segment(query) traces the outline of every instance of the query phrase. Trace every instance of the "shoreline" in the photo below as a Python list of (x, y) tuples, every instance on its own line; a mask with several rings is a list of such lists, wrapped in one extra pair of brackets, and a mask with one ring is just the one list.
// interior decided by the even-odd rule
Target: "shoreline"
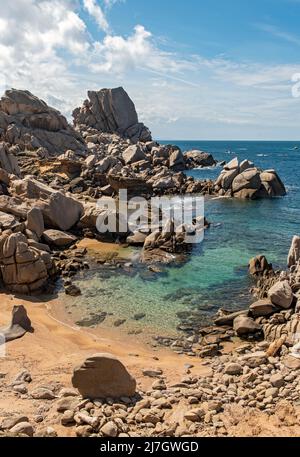
[[(5, 324), (9, 318), (13, 303), (21, 303), (26, 306), (34, 328), (34, 333), (27, 333), (23, 338), (7, 343), (7, 358), (0, 358), (1, 390), (4, 395), (0, 407), (0, 417), (2, 421), (11, 417), (27, 416), (34, 427), (36, 436), (79, 436), (81, 428), (63, 426), (60, 419), (63, 415), (57, 412), (57, 405), (64, 400), (58, 396), (53, 401), (35, 400), (14, 390), (11, 385), (16, 376), (25, 369), (32, 376), (32, 381), (28, 386), (29, 393), (42, 386), (50, 388), (70, 390), (72, 386), (70, 381), (73, 368), (93, 353), (108, 352), (118, 357), (137, 380), (137, 389), (142, 395), (141, 404), (154, 392), (160, 395), (154, 398), (164, 400), (165, 396), (161, 391), (152, 390), (156, 379), (163, 380), (169, 386), (165, 402), (177, 391), (177, 398), (171, 409), (165, 409), (165, 426), (168, 430), (178, 423), (176, 436), (186, 435), (195, 436), (298, 436), (300, 432), (300, 406), (293, 408), (284, 400), (277, 405), (272, 415), (257, 409), (243, 407), (236, 404), (228, 405), (222, 413), (211, 412), (216, 416), (207, 416), (207, 421), (211, 417), (216, 417), (215, 425), (212, 429), (210, 423), (201, 425), (200, 430), (193, 421), (188, 431), (185, 417), (197, 407), (198, 400), (194, 397), (196, 391), (192, 384), (186, 384), (189, 379), (201, 379), (204, 387), (208, 381), (213, 383), (215, 369), (222, 359), (229, 360), (237, 348), (245, 345), (240, 342), (229, 346), (222, 356), (206, 360), (175, 354), (167, 349), (152, 349), (140, 344), (136, 348), (136, 342), (130, 338), (125, 339), (123, 335), (116, 339), (115, 332), (103, 332), (102, 335), (74, 327), (65, 322), (60, 322), (57, 315), (48, 309), (46, 301), (16, 299), (12, 296), (1, 294), (2, 310), (0, 325)], [(159, 436), (154, 429), (146, 427), (141, 435), (130, 434), (126, 436)], [(143, 374), (144, 369), (151, 370), (161, 370), (162, 376), (148, 377)], [(207, 404), (203, 398), (201, 404), (209, 407), (217, 407), (217, 399), (211, 399)], [(55, 307), (60, 305), (59, 301), (54, 300)]]

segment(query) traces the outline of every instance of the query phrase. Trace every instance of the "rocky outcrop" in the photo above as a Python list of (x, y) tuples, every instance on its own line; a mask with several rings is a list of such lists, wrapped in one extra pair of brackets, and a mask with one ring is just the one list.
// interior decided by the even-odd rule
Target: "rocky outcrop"
[(77, 388), (83, 397), (91, 399), (111, 398), (130, 397), (134, 395), (136, 390), (136, 381), (128, 372), (124, 365), (117, 358), (110, 354), (99, 353), (89, 357), (78, 367), (74, 369), (72, 380), (73, 387)]
[(294, 266), (299, 262), (300, 258), (300, 237), (298, 236), (294, 236), (292, 240), (292, 243), (289, 252), (287, 262), (288, 267), (290, 268)]
[(250, 275), (255, 276), (261, 275), (267, 272), (272, 271), (272, 264), (269, 264), (265, 256), (264, 255), (260, 255), (250, 259), (248, 266), (248, 270)]
[[(5, 172), (9, 174), (13, 174), (19, 176), (20, 174), (20, 168), (19, 168), (17, 159), (9, 150), (8, 144), (1, 141), (0, 146), (0, 165), (1, 167)], [(7, 178), (3, 178), (3, 173), (1, 173), (1, 181), (8, 185), (9, 183)]]
[(17, 293), (28, 294), (41, 290), (47, 283), (48, 278), (53, 266), (51, 257), (48, 252), (42, 251), (29, 245), (26, 236), (20, 232), (14, 233), (8, 231), (3, 233), (0, 239), (0, 265), (3, 283), (7, 289)]
[(221, 196), (226, 196), (244, 199), (252, 199), (276, 197), (284, 196), (286, 192), (284, 185), (275, 170), (268, 170), (264, 171), (255, 167), (253, 163), (245, 160), (239, 164), (237, 158), (232, 160), (232, 161), (225, 165), (221, 173), (215, 182), (215, 191)]
[(201, 167), (199, 168), (206, 167), (215, 166), (217, 163), (211, 154), (209, 153), (197, 150), (190, 150), (192, 151), (187, 151), (184, 155), (185, 162), (186, 166), (186, 168), (194, 168)]
[(192, 243), (196, 243), (204, 235), (204, 229), (209, 227), (204, 219), (200, 218), (199, 220), (195, 220), (191, 225), (186, 224), (179, 226), (171, 219), (167, 220), (163, 227), (153, 231), (145, 237), (142, 256), (141, 258), (144, 263), (155, 263), (159, 262), (168, 263), (179, 261), (184, 253), (188, 252)]
[(16, 196), (26, 198), (34, 201), (33, 205), (42, 211), (45, 225), (50, 228), (57, 228), (61, 230), (68, 230), (72, 227), (79, 221), (83, 214), (83, 206), (80, 202), (58, 190), (56, 190), (49, 186), (31, 177), (26, 177), (25, 179), (14, 181), (11, 190)]
[(81, 137), (68, 123), (65, 117), (55, 109), (50, 107), (43, 101), (29, 92), (13, 89), (5, 91), (5, 95), (0, 99), (0, 117), (1, 121), (0, 138), (9, 144), (18, 147), (18, 151), (23, 151), (27, 150), (32, 151), (42, 149), (49, 155), (59, 155), (70, 149), (80, 154), (85, 151), (85, 145)]
[(134, 104), (124, 89), (121, 87), (112, 89), (103, 89), (97, 92), (93, 91), (88, 91), (89, 100), (85, 100), (83, 106), (74, 110), (73, 114), (75, 126), (83, 125), (98, 130), (99, 132), (116, 133), (135, 142), (141, 141), (142, 142), (151, 141), (151, 134), (147, 127), (138, 121), (138, 117), (135, 108)]

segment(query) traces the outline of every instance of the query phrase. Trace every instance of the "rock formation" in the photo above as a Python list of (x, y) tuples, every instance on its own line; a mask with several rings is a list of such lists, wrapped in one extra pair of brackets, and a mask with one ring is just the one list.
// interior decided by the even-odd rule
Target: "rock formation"
[(294, 236), (292, 242), (289, 252), (288, 257), (287, 263), (289, 268), (296, 265), (297, 263), (300, 259), (300, 237), (298, 236)]
[(267, 259), (264, 255), (260, 255), (253, 258), (249, 260), (248, 268), (249, 274), (255, 276), (264, 274), (266, 272), (272, 271), (272, 265), (268, 263)]
[(215, 182), (215, 191), (219, 193), (220, 196), (226, 196), (244, 199), (249, 199), (266, 198), (283, 196), (287, 193), (281, 180), (275, 170), (272, 169), (263, 171), (255, 167), (253, 163), (246, 160), (242, 161), (239, 165), (238, 159), (236, 158), (225, 165), (220, 175)]
[(187, 151), (184, 155), (185, 162), (187, 168), (204, 167), (209, 167), (214, 166), (218, 163), (216, 161), (211, 154), (206, 152), (195, 150), (190, 150), (192, 151)]
[[(25, 307), (23, 305), (13, 306), (11, 322), (9, 326), (5, 328), (0, 328), (0, 336), (7, 342), (20, 338), (27, 332), (33, 332), (33, 329), (31, 325), (31, 322), (27, 314)], [(0, 340), (0, 344), (5, 341)]]
[(81, 137), (68, 123), (64, 116), (28, 91), (24, 91), (13, 89), (6, 91), (4, 96), (0, 100), (0, 139), (15, 147), (15, 153), (27, 150), (27, 151), (42, 150), (44, 154), (51, 155), (57, 155), (71, 149), (77, 153), (83, 153), (85, 149), (85, 145)]
[(144, 124), (139, 122), (134, 104), (124, 89), (121, 87), (112, 89), (103, 89), (97, 92), (93, 91), (88, 91), (89, 100), (85, 100), (83, 106), (74, 110), (73, 114), (75, 126), (81, 126), (90, 127), (100, 132), (112, 133), (116, 133), (125, 138), (129, 139), (133, 142), (141, 141), (142, 142), (151, 141), (151, 134), (148, 128)]
[(22, 232), (14, 233), (7, 231), (0, 236), (0, 265), (3, 283), (7, 289), (19, 294), (28, 294), (36, 292), (42, 289), (47, 283), (48, 278), (53, 266), (51, 257), (49, 253), (38, 249), (29, 245), (26, 237)]
[(130, 397), (134, 395), (136, 390), (136, 381), (128, 372), (123, 364), (111, 354), (105, 354), (99, 353), (87, 358), (80, 366), (74, 369), (72, 380), (73, 386), (78, 389), (81, 395), (85, 398), (93, 399), (108, 398)]

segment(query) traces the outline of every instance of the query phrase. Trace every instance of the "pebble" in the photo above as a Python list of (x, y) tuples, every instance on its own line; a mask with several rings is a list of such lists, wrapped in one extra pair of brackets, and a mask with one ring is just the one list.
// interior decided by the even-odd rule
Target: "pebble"
[(21, 434), (28, 435), (26, 436), (32, 437), (34, 434), (34, 429), (32, 425), (28, 422), (22, 422), (18, 423), (10, 429), (10, 433), (11, 432), (18, 435)]
[(100, 430), (103, 435), (109, 437), (116, 437), (118, 434), (118, 429), (115, 423), (111, 421), (109, 422), (106, 423), (106, 424), (102, 426)]

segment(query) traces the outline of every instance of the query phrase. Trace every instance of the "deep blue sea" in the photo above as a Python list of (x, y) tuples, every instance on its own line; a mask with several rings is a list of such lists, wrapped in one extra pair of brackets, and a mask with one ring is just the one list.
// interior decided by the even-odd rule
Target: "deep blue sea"
[[(207, 201), (204, 214), (213, 225), (206, 232), (204, 242), (194, 246), (190, 259), (185, 265), (167, 268), (164, 274), (153, 279), (138, 271), (131, 275), (126, 275), (120, 271), (109, 275), (94, 273), (79, 282), (84, 295), (71, 303), (75, 310), (77, 301), (83, 316), (104, 311), (114, 314), (106, 319), (106, 325), (116, 319), (127, 319), (124, 328), (149, 328), (154, 333), (164, 334), (172, 331), (178, 323), (176, 312), (191, 309), (201, 310), (204, 323), (221, 307), (231, 309), (239, 309), (252, 302), (248, 291), (252, 283), (247, 274), (247, 265), (250, 258), (258, 254), (264, 254), (275, 267), (285, 268), (287, 255), (292, 236), (300, 233), (300, 143), (295, 142), (201, 141), (170, 141), (160, 142), (176, 144), (184, 151), (197, 149), (212, 153), (218, 161), (228, 161), (237, 156), (239, 160), (248, 159), (263, 169), (275, 168), (286, 185), (287, 193), (286, 197), (269, 200), (249, 201), (242, 201), (235, 199), (220, 199)], [(208, 169), (197, 169), (190, 172), (195, 178), (216, 178), (221, 170), (221, 166)], [(143, 312), (147, 315), (141, 322), (132, 321), (132, 315)]]

